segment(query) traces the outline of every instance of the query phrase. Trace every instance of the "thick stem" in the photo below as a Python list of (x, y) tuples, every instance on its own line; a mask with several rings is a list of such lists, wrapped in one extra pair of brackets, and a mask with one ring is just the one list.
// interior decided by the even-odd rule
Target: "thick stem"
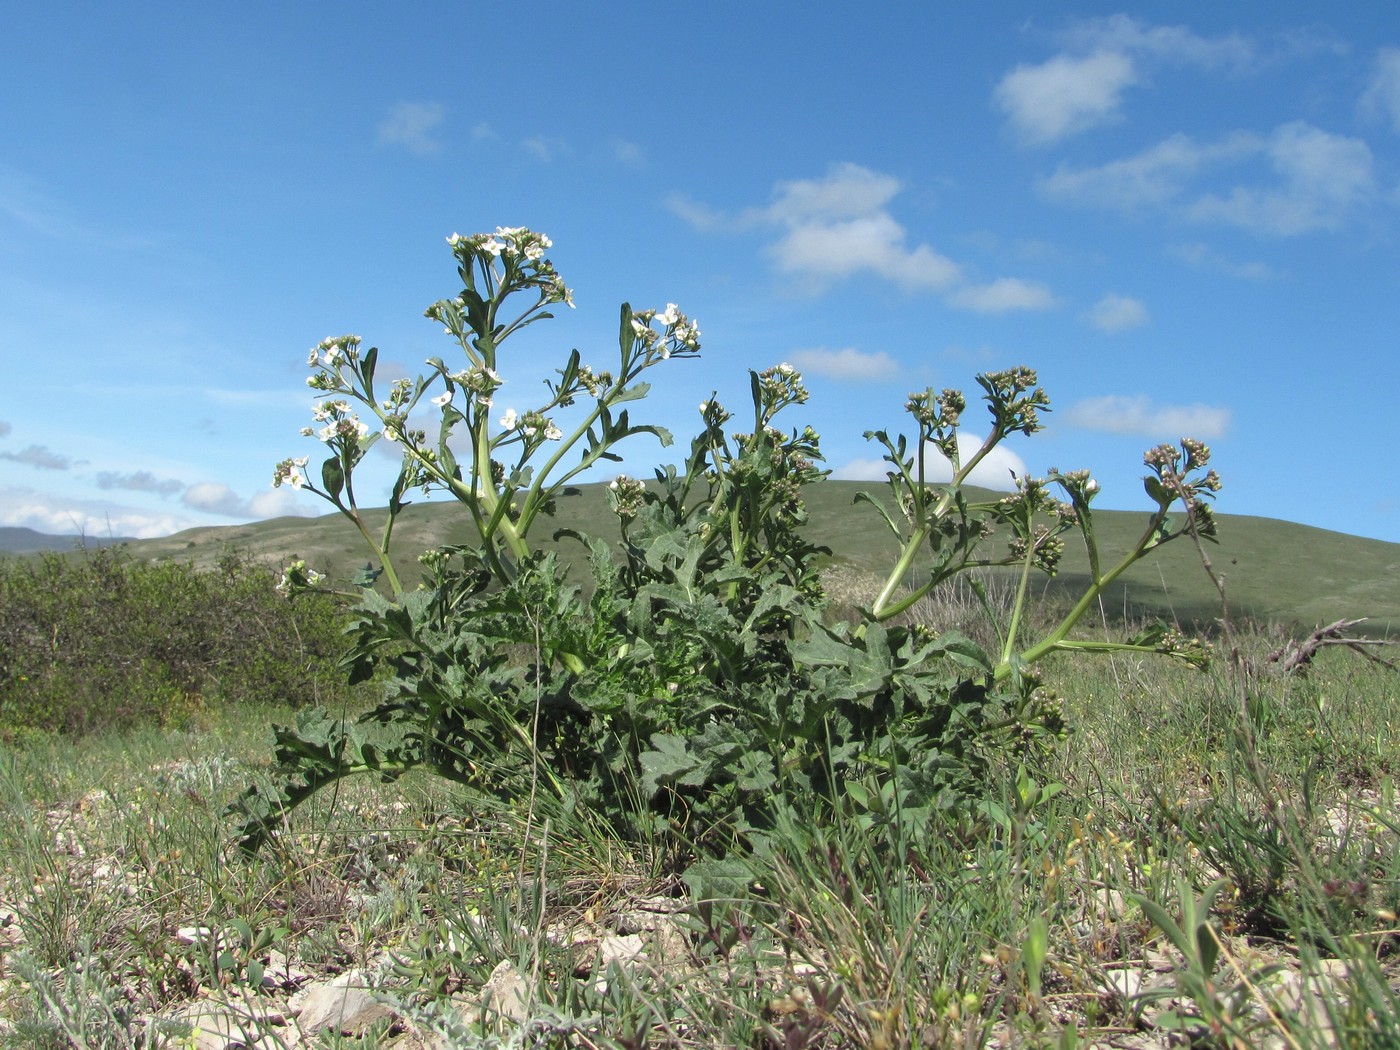
[[(1135, 563), (1143, 557), (1165, 516), (1165, 510), (1161, 510), (1153, 515), (1145, 532), (1131, 551), (1112, 569), (1091, 585), (1047, 638), (1021, 653), (1021, 662), (1025, 664), (1034, 663), (1049, 653), (1063, 647), (1068, 634), (1083, 616), (1095, 603), (1104, 590)], [(994, 672), (994, 681), (1001, 682), (1011, 674), (1010, 660), (1004, 657)]]

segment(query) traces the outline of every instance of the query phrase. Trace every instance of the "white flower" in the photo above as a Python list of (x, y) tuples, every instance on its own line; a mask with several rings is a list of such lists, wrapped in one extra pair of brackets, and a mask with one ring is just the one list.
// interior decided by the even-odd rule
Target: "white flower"
[(519, 417), (515, 409), (509, 407), (500, 421), (500, 425), (507, 431), (513, 431), (517, 426), (519, 421)]
[(430, 399), (433, 404), (440, 407), (448, 405), (452, 400), (453, 394), (451, 390), (447, 390), (442, 394), (436, 397)]
[(494, 238), (489, 238), (480, 245), (481, 249), (489, 253), (493, 256), (498, 257), (505, 248), (507, 246)]
[(553, 421), (548, 421), (544, 434), (546, 440), (557, 441), (561, 440), (563, 436), (562, 432)]
[(710, 404), (708, 401), (700, 402), (699, 410), (702, 415), (707, 412)]
[(675, 303), (668, 303), (664, 311), (658, 314), (656, 319), (664, 325), (670, 326), (676, 324), (682, 317)]

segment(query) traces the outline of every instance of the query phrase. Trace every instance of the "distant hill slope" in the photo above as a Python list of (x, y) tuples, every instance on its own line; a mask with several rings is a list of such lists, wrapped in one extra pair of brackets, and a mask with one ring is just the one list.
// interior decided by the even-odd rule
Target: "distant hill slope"
[(133, 542), (129, 537), (60, 536), (43, 533), (24, 527), (10, 527), (0, 526), (0, 554), (30, 554), (48, 551), (67, 552), (79, 547), (102, 547)]
[[(1205, 546), (1215, 570), (1224, 577), (1232, 615), (1311, 627), (1343, 617), (1368, 617), (1371, 634), (1400, 634), (1400, 545), (1265, 518), (1219, 515), (1220, 544)], [(161, 539), (127, 541), (132, 555), (152, 559), (179, 559), (209, 566), (229, 547), (279, 565), (294, 557), (343, 580), (368, 559), (357, 533), (343, 518), (334, 514), (318, 518), (281, 518), (240, 526), (192, 529)], [(1110, 616), (1125, 611), (1209, 622), (1220, 616), (1220, 601), (1189, 538), (1164, 547), (1125, 575), (1104, 599)], [(893, 560), (895, 541), (872, 508), (852, 501), (862, 488), (880, 497), (886, 493), (879, 484), (833, 481), (809, 489), (810, 538), (832, 549), (834, 561), (859, 573), (884, 574)], [(412, 571), (415, 553), (445, 543), (461, 543), (471, 538), (456, 504), (415, 504), (400, 519), (394, 533), (402, 570)], [(600, 485), (585, 485), (560, 500), (554, 527), (566, 526), (610, 538), (618, 534)], [(1099, 511), (1094, 514), (1105, 568), (1130, 548), (1146, 523), (1147, 512)], [(1071, 535), (1058, 577), (1045, 586), (1074, 588), (1082, 583), (1088, 564), (1081, 544)], [(576, 542), (563, 540), (565, 550), (578, 550)]]

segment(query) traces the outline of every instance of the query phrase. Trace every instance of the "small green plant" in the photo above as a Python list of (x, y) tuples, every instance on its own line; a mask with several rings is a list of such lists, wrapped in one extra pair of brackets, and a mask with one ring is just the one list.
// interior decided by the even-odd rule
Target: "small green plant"
[[(1059, 700), (1041, 682), (1033, 664), (1054, 652), (1153, 651), (1201, 662), (1204, 649), (1162, 629), (1120, 643), (1075, 641), (1069, 633), (1106, 585), (1155, 547), (1187, 531), (1209, 538), (1214, 528), (1207, 502), (1219, 486), (1205, 446), (1190, 440), (1149, 451), (1147, 489), (1156, 506), (1139, 543), (1111, 568), (1101, 568), (1089, 506), (1098, 488), (1084, 471), (1019, 480), (1017, 493), (985, 505), (969, 502), (962, 483), (1003, 439), (1037, 431), (1049, 399), (1025, 367), (979, 376), (993, 431), (973, 457), (960, 461), (956, 433), (967, 402), (955, 390), (910, 396), (916, 440), (873, 433), (886, 450), (895, 511), (868, 497), (901, 541), (901, 552), (874, 604), (853, 623), (826, 624), (818, 548), (804, 539), (804, 489), (821, 481), (819, 436), (809, 426), (784, 428), (784, 418), (809, 398), (799, 374), (785, 363), (753, 373), (743, 423), (712, 396), (699, 405), (701, 427), (681, 465), (658, 468), (648, 483), (620, 475), (607, 488), (620, 542), (577, 535), (592, 586), (579, 588), (563, 559), (539, 547), (541, 524), (580, 473), (618, 457), (618, 445), (643, 433), (671, 443), (668, 430), (632, 421), (626, 405), (646, 397), (650, 370), (699, 353), (699, 329), (672, 303), (663, 310), (621, 308), (616, 365), (598, 370), (572, 351), (534, 408), (505, 406), (506, 340), (572, 297), (547, 256), (548, 238), (522, 228), (450, 240), (463, 291), (428, 308), (464, 357), (461, 368), (433, 357), (426, 374), (384, 385), (376, 376), (379, 351), (351, 335), (327, 340), (311, 351), (309, 385), (325, 394), (305, 435), (319, 437), (330, 453), (313, 473), (308, 456), (281, 461), (273, 479), (320, 495), (355, 525), (373, 552), (360, 612), (347, 662), (353, 682), (389, 669), (384, 701), (354, 725), (315, 710), (277, 732), (275, 785), (250, 787), (237, 805), (245, 847), (258, 848), (297, 804), (343, 776), (364, 772), (392, 780), (415, 766), (499, 797), (534, 803), (541, 793), (597, 813), (623, 837), (667, 841), (677, 863), (761, 840), (772, 824), (774, 792), (792, 790), (840, 805), (850, 783), (892, 784), (908, 821), (981, 793), (992, 757), (1029, 752), (1061, 731)], [(991, 654), (957, 633), (893, 622), (940, 582), (966, 569), (1011, 564), (1020, 573), (1011, 616)], [(464, 507), (473, 541), (424, 553), (422, 584), (412, 587), (391, 549), (394, 524), (414, 488), (445, 491)], [(1086, 593), (1044, 639), (1023, 639), (1030, 575), (1053, 570), (1071, 528), (1089, 547), (1093, 576)], [(370, 531), (353, 484), (356, 467), (378, 440), (397, 443), (403, 456), (382, 530)], [(926, 484), (925, 449), (938, 449), (955, 464), (951, 484)], [(928, 583), (902, 591), (915, 562), (932, 555)], [(288, 583), (306, 590), (313, 581), (292, 570)], [(1008, 541), (1001, 553), (989, 553), (994, 534)], [(1167, 512), (1178, 503), (1185, 512), (1174, 527)]]
[(1173, 1011), (1157, 1017), (1159, 1027), (1181, 1031), (1200, 1029), (1225, 1046), (1251, 1047), (1250, 1035), (1262, 1022), (1248, 1013), (1258, 984), (1283, 968), (1281, 964), (1269, 964), (1245, 973), (1234, 967), (1225, 971), (1217, 968), (1222, 952), (1222, 934), (1209, 915), (1215, 899), (1229, 885), (1224, 879), (1213, 883), (1197, 898), (1188, 882), (1182, 879), (1178, 885), (1179, 917), (1175, 917), (1155, 900), (1136, 893), (1131, 897), (1182, 956), (1182, 963), (1175, 973), (1175, 987), (1140, 994), (1139, 1003), (1177, 997), (1193, 1005), (1195, 1012)]

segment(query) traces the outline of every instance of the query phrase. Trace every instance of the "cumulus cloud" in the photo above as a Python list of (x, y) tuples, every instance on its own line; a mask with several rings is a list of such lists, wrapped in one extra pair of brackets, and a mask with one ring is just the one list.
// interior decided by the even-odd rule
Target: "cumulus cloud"
[(1142, 326), (1148, 322), (1149, 314), (1144, 304), (1139, 299), (1112, 294), (1103, 296), (1086, 314), (1086, 318), (1094, 327), (1111, 334)]
[(1153, 440), (1174, 439), (1188, 436), (1203, 440), (1220, 438), (1229, 427), (1230, 413), (1228, 409), (1200, 404), (1180, 406), (1154, 404), (1147, 396), (1108, 395), (1079, 401), (1065, 412), (1068, 424), (1084, 429), (1111, 433), (1140, 435)]
[(1199, 221), (1220, 221), (1255, 232), (1279, 236), (1291, 236), (1321, 229), (1337, 229), (1356, 208), (1376, 196), (1372, 151), (1363, 140), (1328, 133), (1300, 120), (1278, 127), (1267, 145), (1266, 156), (1277, 178), (1271, 186), (1237, 186), (1225, 195), (1205, 194), (1187, 208), (1188, 216)]
[[(1151, 208), (1177, 210), (1185, 219), (1203, 223), (1224, 223), (1263, 235), (1292, 236), (1323, 229), (1336, 229), (1377, 194), (1371, 152), (1365, 141), (1327, 132), (1299, 120), (1279, 126), (1267, 137), (1239, 131), (1213, 144), (1200, 144), (1180, 133), (1134, 156), (1093, 167), (1075, 169), (1064, 165), (1038, 185), (1045, 195), (1062, 202), (1131, 212)], [(1264, 185), (1238, 185), (1223, 193), (1203, 192), (1191, 186), (1220, 166), (1262, 160), (1275, 178)]]
[(96, 475), (97, 485), (104, 490), (124, 490), (148, 492), (167, 497), (185, 488), (185, 483), (175, 479), (162, 479), (147, 471), (138, 471), (128, 474), (120, 474), (116, 472), (104, 471)]
[(1153, 26), (1124, 14), (1076, 22), (1057, 36), (1063, 51), (1038, 64), (1020, 64), (1001, 78), (993, 92), (993, 99), (1021, 140), (1032, 145), (1046, 145), (1120, 119), (1126, 90), (1147, 80), (1147, 69), (1155, 65), (1183, 65), (1244, 68), (1254, 62), (1254, 44), (1237, 34), (1214, 39), (1202, 37), (1181, 26)]
[(791, 363), (805, 375), (817, 375), (838, 380), (869, 381), (887, 380), (898, 376), (901, 371), (899, 364), (884, 351), (870, 353), (851, 348), (836, 349), (813, 348), (793, 351), (789, 356)]
[(426, 156), (440, 152), (443, 143), (434, 134), (446, 115), (446, 108), (438, 103), (416, 102), (401, 102), (394, 105), (377, 126), (378, 140), (381, 145), (395, 145), (400, 146), (417, 155)]
[(73, 464), (71, 458), (52, 451), (46, 446), (32, 444), (18, 452), (0, 452), (0, 458), (19, 463), (43, 470), (69, 470)]
[(1049, 288), (1042, 283), (1015, 278), (1001, 278), (984, 285), (969, 285), (959, 288), (949, 295), (948, 301), (952, 305), (983, 313), (996, 313), (1027, 310), (1042, 310), (1054, 307), (1056, 300)]
[(0, 525), (26, 527), (52, 535), (117, 536), (139, 538), (149, 538), (169, 535), (195, 523), (190, 520), (169, 514), (150, 514), (129, 508), (104, 506), (88, 501), (62, 499), (25, 488), (0, 488)]
[[(999, 491), (1012, 491), (1015, 487), (1013, 476), (1027, 476), (1027, 469), (1023, 460), (1003, 444), (998, 446), (972, 471), (967, 480), (967, 484)], [(885, 479), (891, 467), (884, 459), (855, 459), (833, 470), (832, 477), (841, 480), (875, 481)], [(953, 472), (950, 461), (931, 443), (924, 446), (924, 463), (926, 480), (931, 483), (946, 483), (952, 480)], [(967, 460), (980, 448), (984, 438), (959, 432), (958, 443), (960, 457)]]
[(1137, 79), (1131, 60), (1125, 54), (1103, 51), (1081, 58), (1061, 54), (1039, 65), (1020, 65), (1003, 77), (995, 89), (994, 101), (1008, 116), (1013, 127), (1024, 141), (1037, 145), (1047, 144), (1118, 118), (1123, 91)]
[(909, 234), (887, 208), (902, 187), (896, 178), (850, 163), (834, 165), (823, 178), (781, 182), (776, 186), (773, 203), (731, 216), (685, 198), (671, 198), (670, 209), (700, 231), (729, 232), (768, 228), (777, 229), (779, 238), (766, 249), (778, 271), (790, 277), (806, 292), (816, 295), (841, 280), (871, 273), (906, 291), (948, 294), (963, 290), (962, 296), (948, 295), (950, 305), (982, 310), (1042, 308), (1053, 299), (1038, 285), (1015, 278), (1003, 278), (983, 288), (969, 286), (961, 267), (928, 243), (910, 243)]
[(213, 482), (202, 482), (189, 485), (182, 498), (182, 503), (189, 508), (207, 513), (236, 517), (251, 517), (247, 502), (226, 484)]
[(1395, 132), (1400, 133), (1400, 48), (1383, 48), (1378, 52), (1371, 78), (1361, 100), (1362, 112), (1388, 120)]
[(906, 231), (884, 207), (901, 189), (898, 179), (850, 163), (834, 166), (825, 178), (779, 183), (775, 202), (768, 209), (748, 211), (745, 220), (779, 226), (784, 232), (770, 250), (780, 271), (804, 280), (816, 291), (839, 279), (863, 272), (875, 273), (908, 290), (944, 290), (959, 281), (960, 267), (926, 243), (909, 246)]
[(249, 519), (262, 519), (281, 516), (309, 516), (315, 513), (304, 505), (295, 490), (288, 488), (269, 489), (258, 493), (246, 500), (228, 485), (215, 482), (203, 482), (188, 486), (180, 501), (190, 509), (219, 516)]

